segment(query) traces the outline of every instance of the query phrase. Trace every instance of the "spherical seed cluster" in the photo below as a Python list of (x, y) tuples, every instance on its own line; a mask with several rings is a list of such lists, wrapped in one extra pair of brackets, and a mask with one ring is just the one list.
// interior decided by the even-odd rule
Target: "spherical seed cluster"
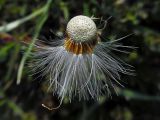
[(67, 27), (67, 33), (72, 40), (76, 42), (84, 42), (94, 40), (96, 37), (97, 30), (96, 25), (92, 19), (86, 16), (80, 15), (78, 16), (77, 16), (73, 18), (68, 22)]

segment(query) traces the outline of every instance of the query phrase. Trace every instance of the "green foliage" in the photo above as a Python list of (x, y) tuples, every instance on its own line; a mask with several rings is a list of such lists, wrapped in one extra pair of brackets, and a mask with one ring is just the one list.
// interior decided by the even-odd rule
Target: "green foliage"
[[(51, 1), (52, 0), (48, 0), (48, 1), (44, 7), (43, 11), (40, 13), (42, 14), (38, 20), (37, 19), (37, 24), (35, 28), (35, 34), (32, 41), (23, 57), (20, 64), (18, 71), (17, 80), (17, 84), (20, 84), (22, 73), (25, 62), (31, 51), (35, 42), (36, 42), (37, 38), (39, 35), (41, 29), (44, 23), (48, 17), (48, 11)], [(32, 18), (31, 16), (30, 19)]]
[(13, 48), (14, 44), (12, 43), (9, 44), (5, 46), (0, 48), (0, 57), (1, 59), (0, 58), (1, 61), (5, 60), (7, 56), (10, 49)]

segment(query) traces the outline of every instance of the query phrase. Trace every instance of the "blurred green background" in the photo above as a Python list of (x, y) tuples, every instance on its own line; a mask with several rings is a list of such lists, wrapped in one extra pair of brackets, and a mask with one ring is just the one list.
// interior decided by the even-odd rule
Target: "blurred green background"
[[(85, 0), (47, 0), (0, 0), (0, 120), (81, 120), (160, 120), (160, 43), (160, 0)], [(36, 79), (37, 76), (33, 75), (32, 74), (27, 66), (28, 58), (32, 45), (31, 43), (28, 48), (21, 41), (30, 41), (35, 42), (36, 38), (41, 38), (50, 36), (54, 39), (55, 35), (50, 32), (51, 30), (56, 34), (63, 35), (67, 23), (69, 19), (76, 15), (80, 15), (81, 14), (89, 16), (102, 17), (106, 19), (111, 16), (113, 17), (108, 22), (107, 28), (103, 31), (103, 36), (107, 38), (119, 38), (134, 32), (134, 34), (120, 42), (124, 44), (138, 47), (136, 51), (134, 49), (130, 54), (124, 55), (119, 55), (127, 62), (135, 67), (136, 72), (136, 76), (130, 76), (122, 75), (121, 83), (125, 86), (125, 88), (117, 87), (118, 97), (114, 92), (111, 99), (106, 96), (102, 96), (100, 101), (83, 101), (73, 100), (71, 103), (66, 99), (58, 110), (49, 111), (40, 105), (43, 103), (48, 106), (56, 107), (59, 103), (57, 97), (52, 95), (52, 91), (47, 91), (47, 80), (44, 78), (40, 78)], [(18, 82), (17, 79), (17, 74), (18, 76)]]

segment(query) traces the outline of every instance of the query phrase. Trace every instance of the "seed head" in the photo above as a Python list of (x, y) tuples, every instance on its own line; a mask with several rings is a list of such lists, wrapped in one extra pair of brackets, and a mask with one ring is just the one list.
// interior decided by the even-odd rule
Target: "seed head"
[(80, 15), (75, 17), (74, 17), (68, 22), (67, 27), (67, 33), (73, 41), (78, 42), (84, 42), (94, 40), (96, 37), (97, 29), (96, 25), (92, 19), (86, 16)]
[[(34, 60), (32, 63), (33, 71), (42, 72), (42, 76), (46, 75), (49, 80), (49, 88), (53, 88), (53, 93), (57, 95), (62, 100), (67, 97), (71, 100), (78, 97), (80, 101), (82, 99), (87, 99), (87, 100), (91, 98), (95, 99), (99, 99), (99, 97), (105, 94), (111, 95), (110, 89), (114, 88), (115, 85), (119, 85), (123, 86), (119, 83), (120, 77), (120, 73), (127, 74), (132, 74), (132, 67), (120, 59), (115, 56), (112, 52), (112, 50), (116, 52), (120, 52), (127, 53), (129, 49), (134, 49), (130, 46), (124, 46), (117, 42), (123, 39), (127, 37), (127, 36), (114, 40), (104, 42), (102, 41), (103, 37), (99, 33), (99, 26), (97, 27), (93, 20), (86, 16), (80, 15), (71, 19), (67, 25), (66, 31), (67, 35), (63, 39), (59, 39), (59, 41), (53, 41), (49, 44), (51, 45), (39, 44), (34, 45), (37, 49), (33, 54)], [(104, 21), (101, 19), (100, 23)]]

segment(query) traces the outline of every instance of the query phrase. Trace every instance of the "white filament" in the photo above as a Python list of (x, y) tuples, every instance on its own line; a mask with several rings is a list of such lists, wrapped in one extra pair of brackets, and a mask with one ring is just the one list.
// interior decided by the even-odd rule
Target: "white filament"
[(71, 100), (76, 97), (80, 98), (79, 99), (79, 100), (84, 99), (91, 99), (89, 98), (97, 99), (102, 95), (106, 94), (110, 95), (110, 90), (116, 83), (122, 86), (120, 82), (119, 83), (120, 77), (119, 73), (130, 74), (131, 71), (130, 68), (131, 67), (119, 59), (113, 56), (110, 51), (111, 49), (115, 50), (120, 47), (121, 48), (126, 48), (126, 46), (123, 46), (119, 44), (113, 42), (111, 43), (101, 43), (97, 45), (94, 49), (93, 54), (81, 54), (77, 55), (66, 51), (64, 47), (63, 46), (51, 47), (43, 47), (38, 51), (34, 53), (35, 60), (34, 65), (34, 69), (37, 71), (43, 71), (43, 75), (48, 75), (49, 79), (50, 88), (54, 89), (53, 90), (53, 93), (58, 95), (63, 101), (64, 97), (68, 97)]

